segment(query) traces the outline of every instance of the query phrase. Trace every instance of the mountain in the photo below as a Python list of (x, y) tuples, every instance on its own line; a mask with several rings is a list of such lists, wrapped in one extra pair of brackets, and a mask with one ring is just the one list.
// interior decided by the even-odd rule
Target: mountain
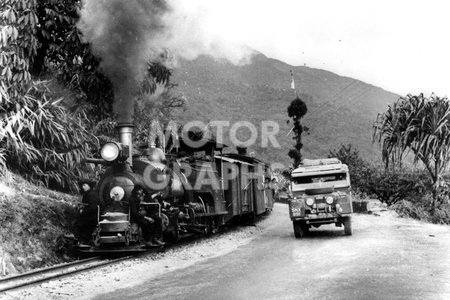
[[(381, 155), (378, 147), (372, 144), (372, 125), (378, 113), (386, 111), (388, 105), (394, 102), (400, 96), (355, 79), (341, 76), (328, 71), (301, 66), (291, 66), (281, 61), (269, 58), (261, 54), (256, 54), (250, 64), (237, 66), (225, 61), (206, 56), (202, 56), (193, 61), (181, 61), (174, 72), (173, 81), (179, 84), (177, 90), (185, 95), (188, 101), (185, 111), (177, 112), (174, 117), (180, 125), (196, 119), (206, 123), (216, 120), (230, 121), (230, 126), (225, 128), (225, 142), (231, 144), (229, 132), (231, 125), (239, 121), (250, 121), (258, 130), (258, 142), (249, 147), (249, 151), (255, 151), (257, 156), (271, 163), (278, 162), (287, 166), (291, 163), (286, 153), (294, 145), (293, 134), (287, 135), (293, 125), (287, 123), (287, 107), (295, 97), (295, 93), (290, 87), (291, 79), (289, 70), (293, 71), (295, 82), (299, 96), (307, 104), (308, 112), (302, 120), (302, 124), (310, 128), (309, 135), (303, 135), (303, 156), (309, 158), (327, 157), (330, 149), (337, 149), (342, 144), (351, 144), (358, 149), (364, 158), (371, 161), (378, 160)], [(276, 137), (281, 147), (261, 147), (261, 122), (265, 120), (272, 120), (279, 124), (280, 130)], [(250, 130), (241, 128), (236, 135), (242, 140), (251, 135)]]

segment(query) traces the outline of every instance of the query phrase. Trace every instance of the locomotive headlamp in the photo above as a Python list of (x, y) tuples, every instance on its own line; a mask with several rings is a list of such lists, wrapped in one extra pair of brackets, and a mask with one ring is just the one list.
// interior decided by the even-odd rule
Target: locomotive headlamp
[(113, 199), (113, 201), (120, 201), (124, 198), (125, 192), (123, 188), (119, 186), (116, 186), (111, 189), (110, 194), (111, 199)]
[(333, 197), (329, 196), (327, 197), (326, 198), (326, 203), (328, 204), (332, 204), (334, 200)]
[(308, 206), (312, 206), (314, 203), (314, 199), (312, 198), (307, 198), (306, 201), (306, 203)]
[(118, 157), (120, 153), (121, 149), (120, 145), (114, 142), (108, 142), (102, 147), (101, 152), (101, 157), (105, 160), (109, 162), (113, 161), (118, 158)]

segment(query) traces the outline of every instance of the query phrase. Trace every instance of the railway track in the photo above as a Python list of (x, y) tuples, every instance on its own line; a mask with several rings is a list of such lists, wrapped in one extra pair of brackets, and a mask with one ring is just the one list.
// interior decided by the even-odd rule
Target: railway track
[(132, 258), (144, 257), (156, 253), (165, 251), (174, 248), (181, 248), (193, 242), (198, 242), (210, 238), (206, 236), (199, 237), (194, 237), (188, 238), (174, 245), (169, 245), (163, 248), (153, 249), (147, 252), (130, 255), (114, 259), (105, 259), (99, 256), (79, 260), (69, 263), (57, 265), (51, 267), (34, 270), (26, 273), (11, 276), (3, 278), (0, 278), (0, 298), (1, 300), (2, 293), (8, 291), (48, 281), (70, 275), (109, 265)]
[(113, 259), (103, 259), (99, 257), (94, 257), (75, 261), (70, 263), (57, 265), (47, 268), (40, 269), (21, 274), (0, 279), (0, 293), (11, 290), (39, 283), (73, 274), (108, 265), (116, 263), (131, 258), (129, 256)]

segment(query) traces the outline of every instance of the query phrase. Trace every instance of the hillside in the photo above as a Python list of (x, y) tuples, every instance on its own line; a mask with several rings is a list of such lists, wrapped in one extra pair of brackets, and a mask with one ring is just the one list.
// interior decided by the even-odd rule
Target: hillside
[[(379, 151), (372, 143), (372, 124), (378, 113), (386, 110), (387, 105), (398, 99), (397, 95), (355, 79), (340, 76), (327, 71), (301, 66), (292, 66), (258, 53), (249, 65), (235, 66), (230, 63), (203, 56), (193, 61), (182, 61), (174, 72), (173, 81), (179, 84), (178, 90), (188, 98), (187, 110), (176, 114), (177, 120), (181, 123), (196, 120), (206, 122), (214, 120), (228, 120), (232, 124), (238, 121), (250, 121), (257, 127), (260, 135), (260, 125), (262, 120), (273, 120), (281, 126), (277, 138), (282, 148), (262, 148), (259, 138), (257, 145), (250, 147), (250, 151), (256, 151), (257, 155), (271, 162), (278, 162), (288, 166), (290, 162), (286, 152), (293, 146), (292, 134), (287, 136), (291, 126), (287, 124), (287, 107), (295, 96), (290, 87), (290, 80), (289, 70), (293, 71), (297, 89), (301, 98), (305, 101), (308, 107), (308, 112), (303, 121), (304, 125), (310, 128), (310, 135), (304, 137), (304, 157), (313, 158), (326, 156), (330, 149), (338, 148), (342, 144), (350, 143), (357, 147), (363, 156), (369, 160), (378, 160), (380, 156)], [(239, 135), (248, 136), (250, 132), (243, 130)], [(229, 143), (228, 130), (224, 138)]]
[(0, 176), (0, 276), (23, 272), (31, 269), (49, 266), (59, 263), (73, 260), (70, 240), (64, 239), (64, 235), (71, 231), (73, 221), (77, 213), (75, 204), (78, 200), (77, 196), (52, 191), (44, 187), (35, 185), (26, 180), (21, 176), (5, 170)]

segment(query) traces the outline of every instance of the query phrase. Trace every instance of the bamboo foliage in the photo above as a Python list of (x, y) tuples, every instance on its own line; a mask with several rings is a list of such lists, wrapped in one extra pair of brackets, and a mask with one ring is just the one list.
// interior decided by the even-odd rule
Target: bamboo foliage
[(29, 179), (57, 187), (76, 189), (76, 179), (82, 176), (83, 170), (79, 166), (81, 161), (92, 145), (96, 146), (97, 142), (95, 137), (84, 129), (87, 122), (86, 117), (81, 113), (74, 115), (67, 113), (60, 103), (61, 99), (53, 99), (48, 97), (48, 83), (41, 81), (32, 81), (29, 70), (30, 62), (36, 53), (37, 41), (35, 36), (37, 20), (35, 0), (5, 0), (0, 3), (0, 138), (0, 165), (5, 166), (19, 172)]
[(79, 167), (81, 162), (92, 147), (97, 147), (98, 143), (96, 138), (85, 129), (88, 121), (82, 112), (75, 115), (69, 114), (59, 103), (61, 99), (54, 100), (47, 98), (47, 82), (34, 82), (24, 96), (27, 105), (18, 110), (2, 114), (0, 130), (0, 144), (4, 151), (7, 166), (19, 172), (29, 179), (42, 182), (46, 185), (54, 185), (76, 190), (76, 178), (84, 177), (83, 169)]
[(441, 184), (442, 176), (449, 163), (450, 157), (450, 104), (447, 98), (440, 98), (433, 94), (428, 99), (421, 94), (416, 96), (409, 95), (405, 97), (401, 97), (398, 101), (389, 107), (385, 113), (378, 115), (377, 119), (374, 124), (374, 134), (373, 139), (381, 145), (382, 151), (382, 156), (387, 166), (391, 163), (400, 162), (406, 153), (411, 152), (414, 154), (414, 163), (422, 161), (431, 176), (435, 189)]

